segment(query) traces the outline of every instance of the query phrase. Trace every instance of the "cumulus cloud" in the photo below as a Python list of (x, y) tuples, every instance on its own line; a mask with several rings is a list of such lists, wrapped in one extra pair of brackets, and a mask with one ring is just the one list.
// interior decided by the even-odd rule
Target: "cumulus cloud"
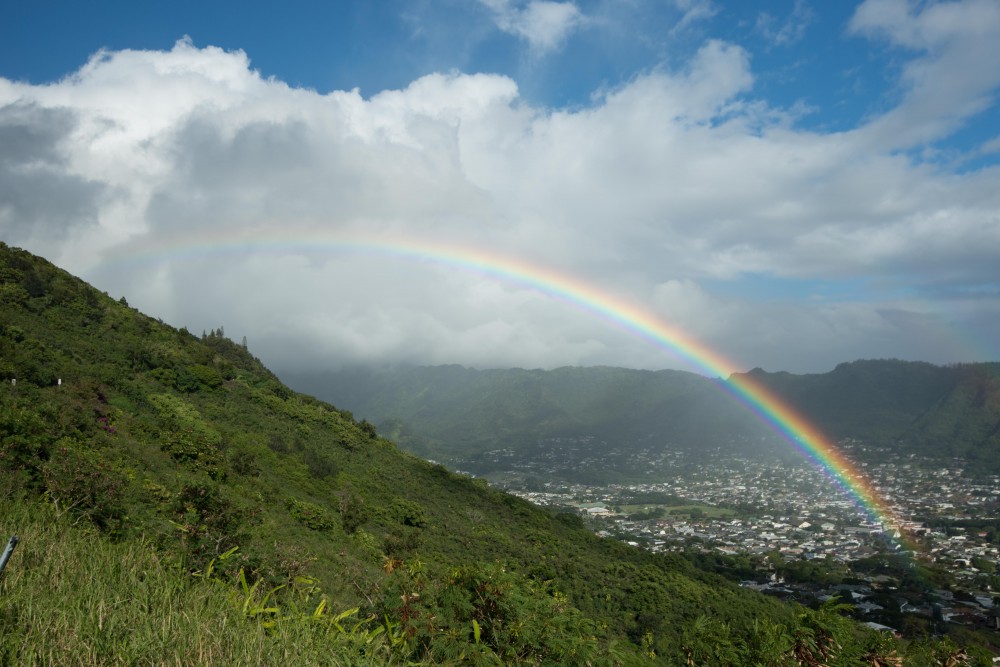
[(64, 108), (44, 108), (32, 103), (15, 102), (0, 108), (0, 226), (10, 241), (35, 245), (43, 249), (54, 249), (47, 241), (63, 237), (75, 226), (93, 226), (96, 222), (100, 203), (107, 190), (102, 184), (76, 174), (68, 169), (68, 160), (63, 146), (76, 126), (75, 112)]
[[(575, 111), (544, 109), (525, 103), (510, 77), (480, 74), (434, 74), (364, 99), (356, 90), (319, 93), (260, 76), (246, 54), (181, 41), (171, 51), (103, 51), (65, 80), (44, 86), (0, 81), (0, 229), (4, 238), (41, 253), (155, 316), (195, 331), (223, 326), (233, 336), (247, 335), (252, 351), (277, 367), (383, 361), (538, 367), (598, 363), (650, 367), (684, 367), (684, 362), (550, 289), (541, 271), (556, 272), (619, 303), (642, 308), (730, 356), (736, 368), (819, 370), (856, 357), (895, 356), (947, 361), (962, 359), (962, 346), (943, 343), (943, 330), (965, 326), (984, 332), (998, 321), (997, 295), (980, 287), (996, 283), (995, 249), (1000, 246), (1000, 195), (996, 167), (951, 175), (920, 165), (869, 139), (882, 118), (848, 132), (824, 134), (797, 129), (754, 94), (750, 54), (735, 44), (710, 39), (682, 67), (653, 69)], [(853, 28), (930, 44), (912, 7), (893, 15), (890, 3), (870, 3), (857, 17)], [(931, 110), (914, 115), (912, 95), (886, 114), (924, 127)], [(962, 88), (983, 96), (994, 74), (980, 70), (980, 81)], [(913, 62), (951, 63), (944, 47)], [(783, 289), (753, 291), (764, 280)]]
[(502, 31), (526, 40), (532, 49), (541, 54), (558, 49), (573, 31), (582, 25), (585, 17), (573, 2), (556, 2), (548, 0), (531, 0), (523, 7), (519, 7), (511, 0), (479, 0), (490, 9), (496, 26)]

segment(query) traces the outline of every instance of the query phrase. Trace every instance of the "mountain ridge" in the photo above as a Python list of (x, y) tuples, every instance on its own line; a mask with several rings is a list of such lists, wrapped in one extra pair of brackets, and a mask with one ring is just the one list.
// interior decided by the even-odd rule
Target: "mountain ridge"
[[(552, 370), (490, 369), (409, 366), (308, 375), (282, 374), (292, 385), (343, 404), (393, 433), (402, 447), (431, 458), (470, 462), (478, 451), (504, 449), (529, 452), (539, 439), (590, 436), (627, 448), (654, 446), (671, 448), (738, 447), (776, 436), (718, 386), (733, 379), (713, 379), (682, 371), (653, 371), (606, 367), (566, 367)], [(874, 446), (932, 457), (962, 456), (985, 462), (991, 471), (1000, 469), (990, 461), (1000, 449), (1000, 362), (938, 366), (929, 363), (887, 359), (846, 362), (825, 373), (799, 374), (754, 369), (744, 374), (763, 386), (834, 440), (855, 439)]]

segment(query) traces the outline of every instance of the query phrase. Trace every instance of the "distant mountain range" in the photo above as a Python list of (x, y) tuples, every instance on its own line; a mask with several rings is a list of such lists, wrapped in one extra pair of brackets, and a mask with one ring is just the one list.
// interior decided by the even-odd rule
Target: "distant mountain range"
[[(740, 453), (781, 450), (773, 433), (718, 386), (725, 381), (680, 371), (647, 371), (608, 367), (570, 367), (551, 370), (477, 370), (456, 366), (401, 366), (310, 374), (282, 374), (291, 386), (341, 406), (371, 421), (403, 447), (422, 456), (445, 461), (474, 461), (485, 452), (504, 449), (529, 454), (555, 439), (586, 440), (626, 450), (652, 447), (693, 451), (724, 449)], [(755, 369), (748, 373), (794, 407), (832, 439), (853, 438), (874, 447), (935, 458), (961, 457), (980, 462), (983, 470), (1000, 471), (1000, 362), (944, 366), (896, 360), (866, 360), (840, 364), (828, 373), (801, 375)]]
[(806, 416), (826, 433), (835, 438), (855, 438), (877, 446), (892, 447), (901, 452), (933, 458), (959, 457), (976, 461), (995, 472), (1000, 467), (1000, 362), (938, 366), (927, 363), (892, 360), (871, 360), (840, 364), (829, 373), (809, 375), (752, 371), (756, 378)]

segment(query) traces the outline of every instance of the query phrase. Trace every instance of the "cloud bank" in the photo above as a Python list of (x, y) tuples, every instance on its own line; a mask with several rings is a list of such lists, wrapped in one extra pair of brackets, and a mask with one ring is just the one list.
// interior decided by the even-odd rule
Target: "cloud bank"
[[(860, 357), (901, 357), (943, 362), (998, 357), (994, 333), (999, 330), (1000, 173), (995, 166), (958, 172), (922, 160), (914, 152), (992, 104), (1000, 78), (990, 63), (1000, 62), (1000, 14), (991, 1), (920, 6), (887, 0), (865, 2), (849, 24), (852, 33), (906, 53), (893, 105), (848, 132), (824, 133), (796, 128), (793, 114), (755, 97), (752, 55), (734, 43), (707, 39), (687, 62), (651, 69), (579, 109), (547, 109), (524, 102), (513, 79), (496, 74), (435, 73), (364, 99), (356, 90), (322, 94), (258, 75), (247, 54), (180, 41), (169, 51), (102, 51), (66, 79), (43, 87), (0, 79), (0, 228), (4, 241), (37, 252), (154, 316), (197, 332), (222, 326), (273, 367), (288, 368), (372, 362), (459, 363), (484, 367), (610, 364), (645, 368), (686, 367), (682, 359), (526, 283), (395, 252), (410, 240), (470, 247), (564, 274), (647, 310), (733, 359), (734, 367), (818, 371)], [(572, 4), (536, 2), (519, 9), (491, 1), (498, 25), (542, 49), (556, 48), (581, 19)], [(337, 243), (342, 238), (367, 238), (367, 245)]]

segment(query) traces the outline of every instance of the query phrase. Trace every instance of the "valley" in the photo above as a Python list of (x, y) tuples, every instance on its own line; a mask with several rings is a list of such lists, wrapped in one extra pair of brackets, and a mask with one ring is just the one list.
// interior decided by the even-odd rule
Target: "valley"
[[(991, 546), (962, 536), (991, 532), (997, 481), (987, 465), (958, 466), (914, 451), (853, 451), (852, 456), (878, 469), (880, 491), (908, 521), (922, 517), (939, 560), (908, 559), (870, 523), (761, 427), (740, 430), (747, 412), (718, 400), (718, 382), (683, 373), (643, 373), (611, 368), (477, 374), (454, 368), (433, 371), (453, 389), (421, 390), (419, 376), (397, 381), (396, 396), (409, 397), (413, 421), (378, 417), (348, 401), (299, 394), (220, 328), (197, 335), (149, 317), (32, 254), (0, 244), (0, 531), (22, 537), (0, 581), (0, 664), (253, 664), (257, 662), (304, 664), (744, 665), (763, 664), (869, 664), (876, 658), (928, 666), (961, 655), (987, 666), (1000, 641), (965, 601), (985, 609), (986, 563), (997, 561)], [(983, 386), (982, 400), (942, 402), (974, 427), (954, 441), (987, 462), (993, 437), (978, 438), (994, 417), (991, 366), (964, 373)], [(453, 453), (445, 466), (414, 450), (413, 444)], [(475, 401), (475, 411), (446, 411), (456, 397)], [(862, 604), (882, 606), (883, 615), (858, 617)], [(900, 418), (915, 406), (904, 403), (882, 414)], [(964, 510), (920, 515), (924, 507)], [(924, 424), (946, 424), (924, 409)], [(898, 629), (897, 637), (858, 620)], [(438, 424), (436, 434), (421, 433), (421, 424)], [(635, 376), (647, 383), (642, 391), (628, 385)], [(421, 397), (439, 402), (430, 412)]]
[(851, 604), (858, 618), (899, 631), (950, 623), (972, 628), (997, 627), (994, 606), (1000, 586), (997, 568), (1000, 539), (1000, 476), (972, 474), (965, 462), (956, 459), (947, 466), (912, 455), (905, 463), (888, 462), (884, 452), (846, 441), (840, 447), (857, 456), (884, 461), (860, 464), (882, 497), (891, 505), (892, 519), (886, 520), (859, 506), (820, 470), (806, 461), (747, 459), (716, 451), (705, 457), (675, 451), (655, 458), (648, 452), (639, 452), (626, 467), (647, 466), (648, 481), (602, 485), (563, 481), (538, 483), (548, 472), (548, 460), (524, 462), (508, 471), (493, 471), (489, 476), (494, 484), (540, 506), (577, 513), (594, 532), (649, 551), (694, 554), (743, 586), (813, 605), (840, 595)]
[(361, 1), (220, 3), (10, 3), (0, 33), (0, 549), (0, 667), (248, 666), (367, 667), (1000, 667), (1000, 67), (1000, 0), (626, 0)]
[[(293, 378), (307, 389), (359, 411), (406, 448), (555, 512), (573, 516), (597, 535), (652, 553), (679, 555), (750, 590), (816, 608), (826, 603), (842, 603), (850, 615), (871, 627), (906, 637), (946, 634), (996, 637), (1000, 552), (1000, 472), (996, 455), (1000, 380), (998, 364), (968, 364), (945, 367), (889, 359), (844, 363), (827, 373), (807, 376), (751, 370), (748, 374), (830, 436), (851, 470), (818, 463), (769, 429), (723, 391), (725, 382), (682, 373), (603, 368), (475, 370), (453, 366), (379, 369)], [(852, 488), (857, 481), (871, 490), (870, 497), (858, 496)]]

